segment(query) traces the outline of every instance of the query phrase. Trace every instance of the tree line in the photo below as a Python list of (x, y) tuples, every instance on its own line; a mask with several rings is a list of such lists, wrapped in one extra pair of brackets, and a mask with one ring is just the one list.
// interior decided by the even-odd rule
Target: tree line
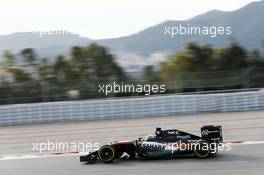
[[(160, 75), (160, 79), (169, 81), (173, 80), (183, 84), (180, 85), (183, 90), (190, 88), (191, 92), (195, 87), (199, 87), (205, 90), (210, 90), (239, 88), (262, 87), (264, 84), (264, 57), (262, 52), (255, 49), (248, 51), (235, 42), (230, 43), (226, 48), (214, 48), (210, 45), (199, 46), (198, 44), (191, 42), (186, 45), (186, 50), (184, 51), (175, 53), (170, 59), (161, 65)], [(192, 86), (187, 80), (193, 80)], [(181, 81), (178, 81), (180, 77)]]
[[(71, 48), (69, 56), (58, 55), (54, 60), (46, 58), (39, 58), (35, 50), (31, 48), (23, 49), (19, 54), (15, 54), (10, 51), (4, 51), (0, 70), (11, 75), (11, 80), (0, 79), (0, 104), (36, 102), (56, 101), (78, 99), (85, 99), (107, 97), (97, 92), (98, 84), (112, 82), (127, 82), (154, 83), (165, 84), (169, 87), (166, 93), (173, 93), (180, 89), (182, 91), (188, 90), (192, 91), (202, 87), (205, 90), (216, 88), (216, 80), (230, 81), (230, 85), (218, 86), (224, 89), (244, 87), (249, 74), (254, 74), (254, 78), (247, 81), (248, 86), (256, 87), (264, 85), (263, 77), (264, 59), (263, 54), (258, 50), (247, 51), (236, 42), (233, 42), (225, 48), (214, 48), (209, 45), (205, 45), (201, 46), (195, 43), (188, 43), (185, 50), (174, 54), (158, 66), (158, 69), (153, 66), (146, 66), (143, 71), (142, 77), (136, 78), (130, 75), (121, 67), (117, 63), (114, 56), (104, 47), (94, 44), (84, 47), (75, 46)], [(236, 74), (230, 75), (234, 71), (239, 73), (242, 83), (232, 84), (232, 79), (225, 78), (236, 77)], [(121, 96), (140, 95), (142, 94), (114, 94), (111, 96)]]

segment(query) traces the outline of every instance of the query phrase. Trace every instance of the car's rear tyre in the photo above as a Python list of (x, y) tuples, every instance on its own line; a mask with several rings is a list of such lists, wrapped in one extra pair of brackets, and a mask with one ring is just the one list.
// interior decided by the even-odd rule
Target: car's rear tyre
[(210, 145), (207, 141), (203, 140), (199, 140), (195, 145), (194, 151), (194, 155), (198, 158), (202, 159), (207, 158), (211, 156), (211, 152)]
[(117, 152), (116, 152), (115, 148), (111, 145), (105, 145), (101, 147), (98, 152), (98, 156), (100, 160), (104, 163), (110, 163), (114, 161), (116, 157)]

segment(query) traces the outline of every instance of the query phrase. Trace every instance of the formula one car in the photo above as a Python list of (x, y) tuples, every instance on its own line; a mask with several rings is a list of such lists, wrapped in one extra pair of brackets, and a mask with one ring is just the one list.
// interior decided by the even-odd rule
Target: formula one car
[(208, 125), (201, 128), (201, 137), (185, 132), (176, 129), (168, 130), (163, 130), (160, 128), (156, 128), (155, 135), (148, 136), (144, 139), (139, 137), (137, 140), (127, 141), (119, 141), (100, 147), (100, 149), (89, 154), (84, 156), (80, 156), (80, 162), (92, 163), (99, 160), (104, 163), (110, 163), (115, 160), (123, 158), (125, 154), (127, 158), (132, 159), (174, 158), (180, 155), (193, 155), (198, 158), (207, 158), (217, 154), (218, 146), (219, 144), (223, 143), (222, 130), (221, 126)]

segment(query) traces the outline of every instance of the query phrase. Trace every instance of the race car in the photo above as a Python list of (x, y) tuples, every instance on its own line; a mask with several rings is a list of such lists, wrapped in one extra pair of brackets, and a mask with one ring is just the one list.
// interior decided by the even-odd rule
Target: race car
[(221, 126), (208, 125), (201, 128), (201, 136), (194, 135), (186, 132), (175, 129), (163, 130), (159, 127), (156, 128), (155, 135), (148, 135), (145, 139), (139, 138), (135, 140), (127, 141), (117, 141), (108, 145), (101, 146), (97, 151), (92, 152), (87, 155), (80, 157), (80, 162), (94, 163), (98, 160), (104, 163), (110, 163), (118, 159), (121, 159), (125, 157), (131, 159), (142, 159), (165, 158), (174, 158), (178, 156), (192, 155), (198, 158), (204, 159), (213, 156), (217, 154), (218, 150), (218, 145), (223, 143), (222, 128)]

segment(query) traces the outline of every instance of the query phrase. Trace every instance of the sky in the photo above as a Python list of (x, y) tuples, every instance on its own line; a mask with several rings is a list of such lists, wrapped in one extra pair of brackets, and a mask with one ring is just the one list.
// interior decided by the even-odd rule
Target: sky
[(238, 9), (255, 0), (0, 0), (0, 20), (1, 24), (0, 31), (0, 35), (18, 32), (41, 31), (64, 30), (79, 34), (92, 39), (99, 39), (120, 37), (129, 35), (140, 31), (148, 27), (158, 24), (167, 20), (184, 20), (214, 9), (229, 11)]

